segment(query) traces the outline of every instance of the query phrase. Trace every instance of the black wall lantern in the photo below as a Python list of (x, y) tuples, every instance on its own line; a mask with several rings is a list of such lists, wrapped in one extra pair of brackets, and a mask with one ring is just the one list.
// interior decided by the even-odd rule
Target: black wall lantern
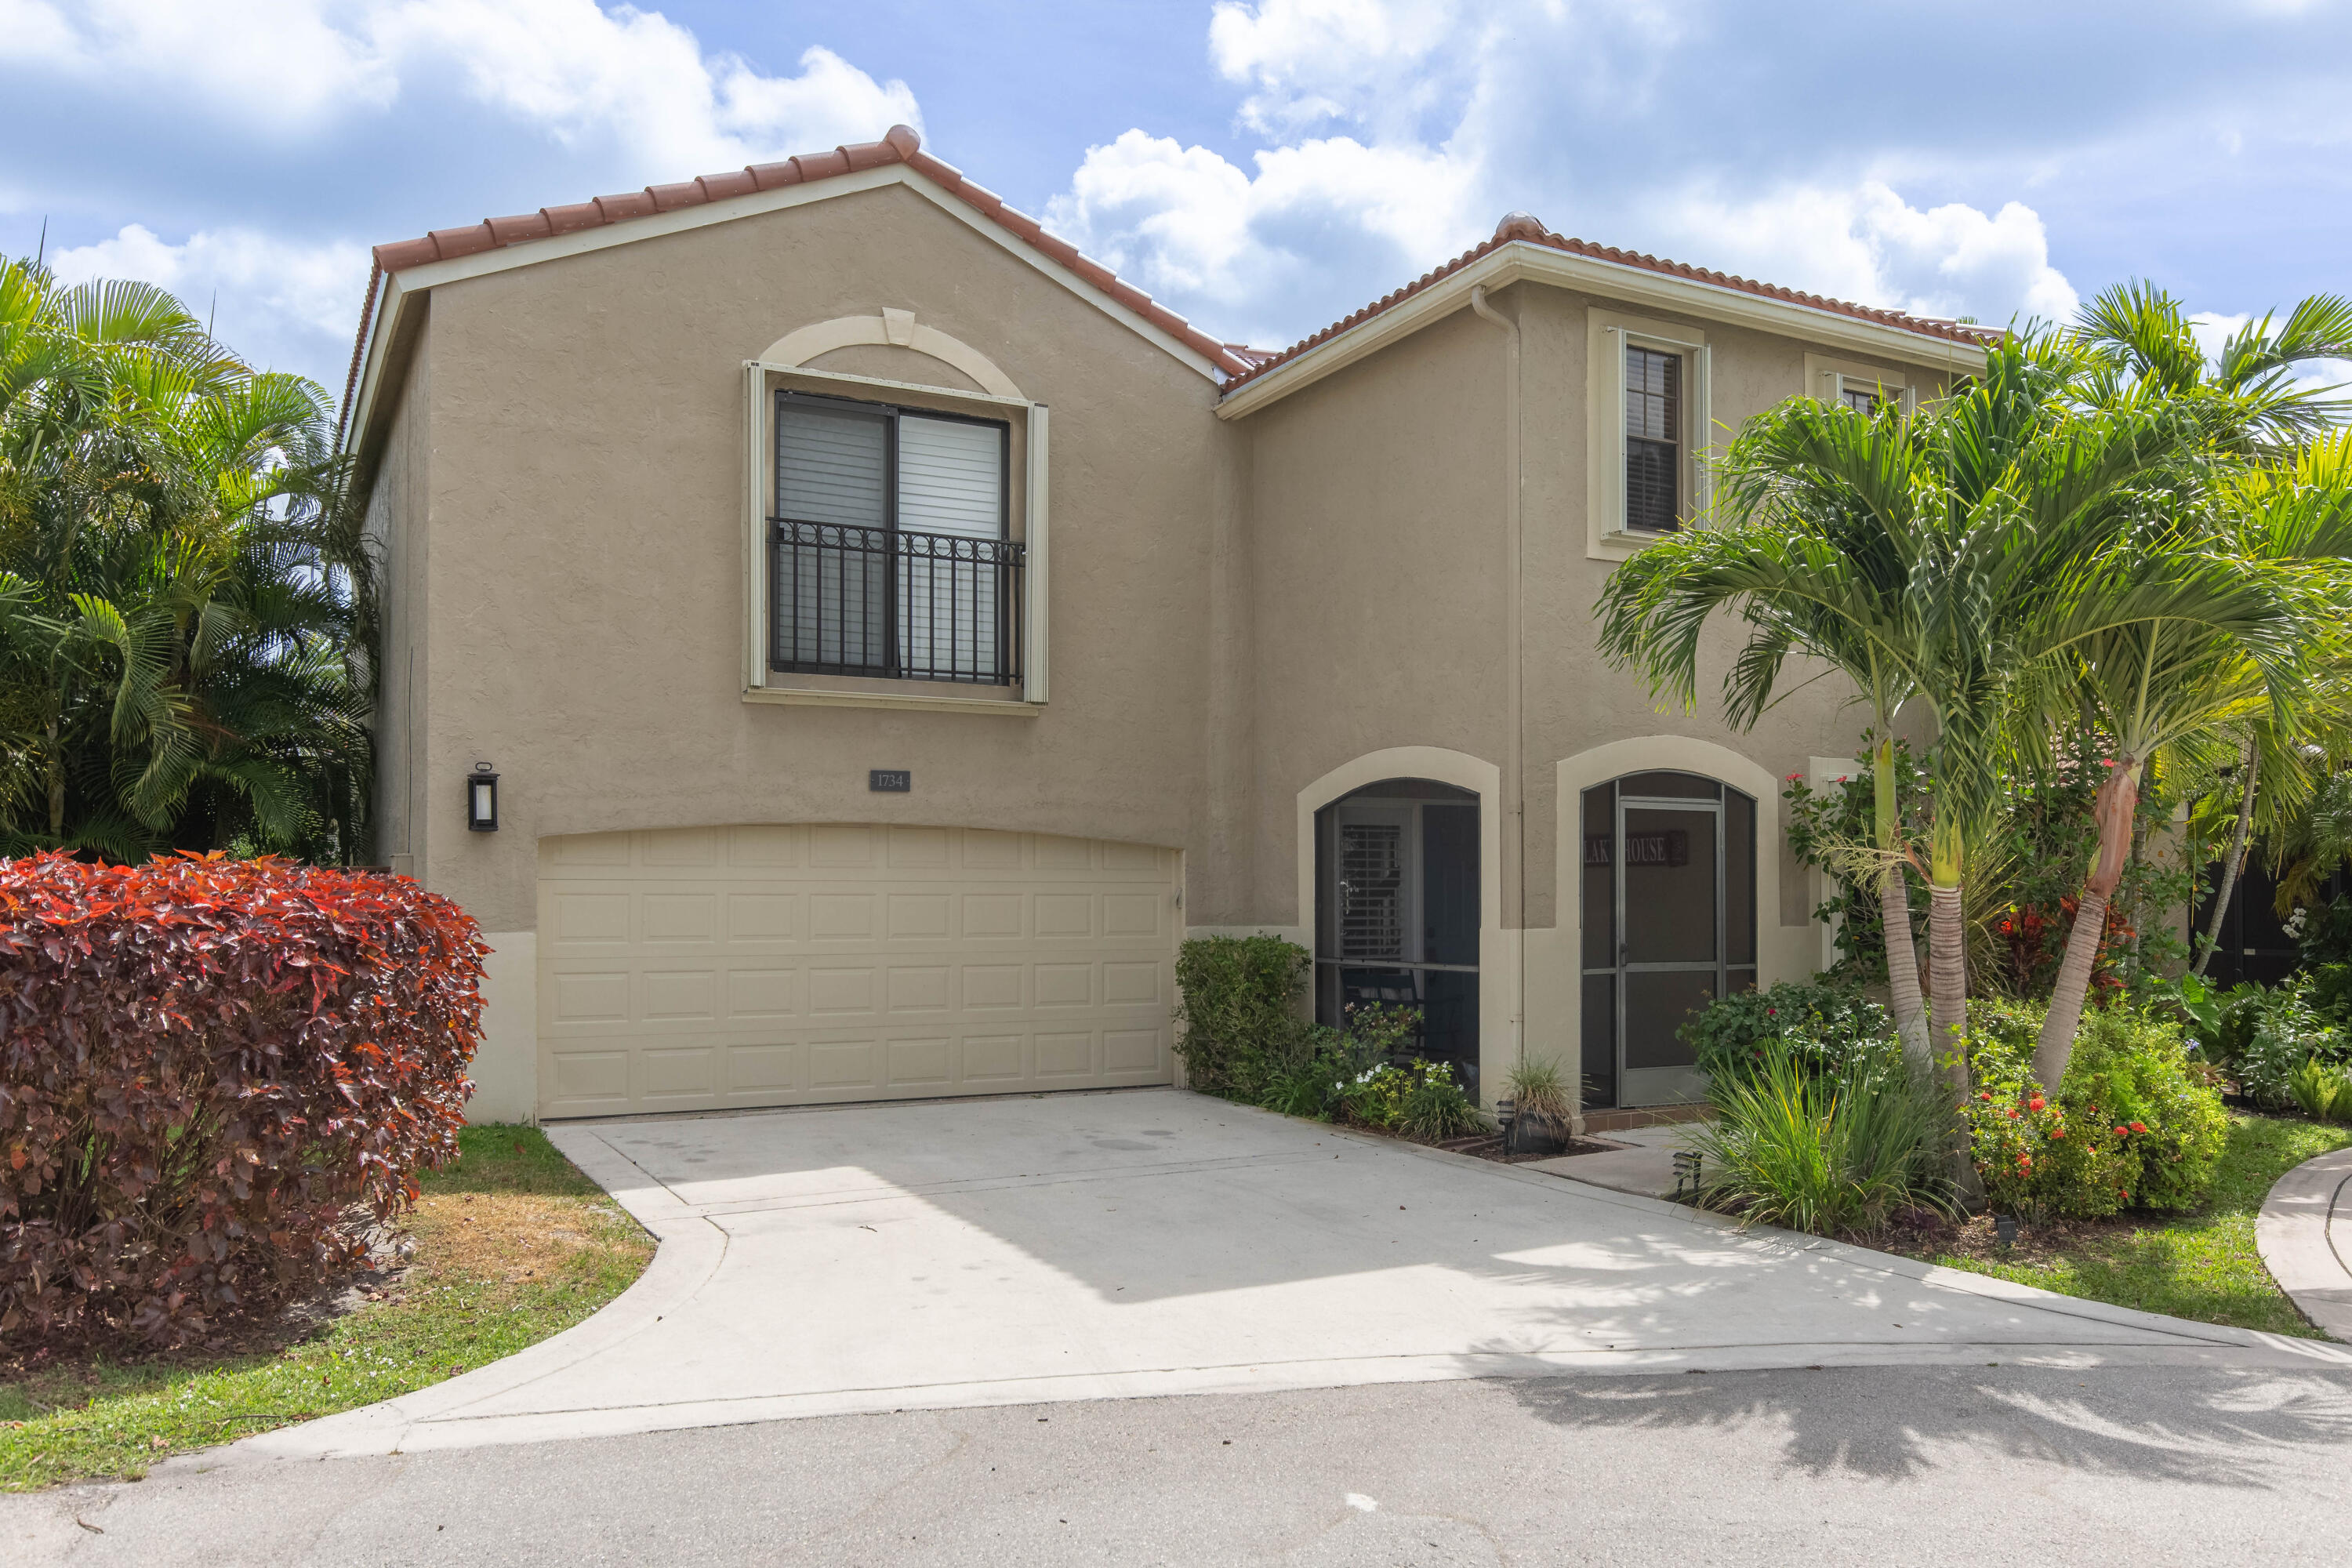
[(473, 832), (490, 832), (499, 830), (498, 791), (499, 775), (488, 763), (477, 763), (467, 779), (468, 794), (467, 827)]

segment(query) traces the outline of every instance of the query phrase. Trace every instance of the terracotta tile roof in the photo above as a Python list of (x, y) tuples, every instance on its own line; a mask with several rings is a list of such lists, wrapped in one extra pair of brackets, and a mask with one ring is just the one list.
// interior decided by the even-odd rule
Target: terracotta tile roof
[(1227, 374), (1246, 371), (1257, 357), (1268, 353), (1226, 344), (1202, 332), (1067, 243), (943, 162), (921, 151), (918, 132), (898, 124), (880, 140), (632, 192), (430, 233), (419, 237), (376, 246), (343, 403), (347, 412), (356, 390), (372, 314), (383, 276), (433, 262), (551, 237), (749, 194), (814, 182), (891, 163), (906, 164), (1132, 311), (1181, 342)]
[(1680, 278), (1854, 318), (1944, 341), (1979, 344), (2000, 339), (2000, 330), (1871, 308), (1566, 237), (1546, 230), (1538, 220), (1521, 212), (1507, 216), (1492, 238), (1300, 342), (1272, 354), (1246, 350), (1254, 363), (1228, 379), (1223, 387), (1228, 393), (1433, 286), (1508, 243), (1522, 241), (1595, 259)]
[(1946, 341), (1977, 343), (2000, 338), (2000, 331), (1865, 307), (1560, 236), (1525, 214), (1507, 215), (1491, 239), (1286, 349), (1265, 350), (1213, 339), (978, 184), (921, 149), (917, 132), (899, 124), (880, 140), (566, 205), (502, 217), (375, 247), (338, 428), (349, 419), (383, 277), (429, 263), (544, 239), (752, 193), (806, 184), (891, 163), (906, 164), (1117, 301), (1193, 349), (1228, 374), (1223, 388), (1229, 393), (1442, 280), (1507, 243), (1524, 241), (1600, 260), (1685, 279), (1840, 314)]

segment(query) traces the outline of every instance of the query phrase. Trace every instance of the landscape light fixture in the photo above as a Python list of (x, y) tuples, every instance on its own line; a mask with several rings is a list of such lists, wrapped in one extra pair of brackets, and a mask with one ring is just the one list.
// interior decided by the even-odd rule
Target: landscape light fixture
[(493, 832), (498, 830), (498, 784), (499, 776), (488, 762), (475, 763), (473, 771), (467, 777), (468, 829), (477, 832)]

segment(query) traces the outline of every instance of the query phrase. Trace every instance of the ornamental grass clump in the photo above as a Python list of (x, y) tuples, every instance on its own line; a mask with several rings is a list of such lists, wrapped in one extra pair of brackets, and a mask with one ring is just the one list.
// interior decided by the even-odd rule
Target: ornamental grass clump
[(1768, 1037), (1743, 1071), (1709, 1079), (1715, 1121), (1694, 1124), (1685, 1135), (1701, 1156), (1700, 1206), (1738, 1214), (1744, 1219), (1821, 1235), (1869, 1234), (1882, 1229), (1898, 1208), (1951, 1209), (1953, 1194), (1939, 1152), (1948, 1112), (1929, 1081), (1865, 1062), (1821, 1071), (1818, 1052)]
[(2219, 1091), (2201, 1080), (2176, 1025), (2117, 1005), (2085, 1013), (2057, 1097), (2049, 1097), (2031, 1075), (2042, 1010), (2035, 1004), (1979, 1001), (1971, 1005), (1969, 1064), (1976, 1090), (1966, 1107), (1973, 1159), (1994, 1208), (2029, 1219), (2103, 1217), (2130, 1207), (2174, 1211), (2196, 1208), (2209, 1193), (2230, 1132)]
[(224, 1313), (257, 1308), (367, 1256), (362, 1213), (380, 1225), (417, 1196), (416, 1171), (454, 1157), (480, 1023), (481, 942), (475, 922), (454, 903), (396, 877), (319, 869), (275, 858), (163, 858), (138, 867), (92, 865), (56, 854), (0, 862), (0, 1333), (133, 1334), (162, 1343), (201, 1336)]

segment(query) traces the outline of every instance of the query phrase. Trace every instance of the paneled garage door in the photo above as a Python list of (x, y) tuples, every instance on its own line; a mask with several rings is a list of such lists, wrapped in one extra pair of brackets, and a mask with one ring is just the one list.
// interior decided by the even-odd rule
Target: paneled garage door
[(541, 842), (539, 1002), (541, 1112), (554, 1117), (1170, 1083), (1177, 859), (1172, 849), (1049, 836), (904, 826), (824, 825), (656, 831), (546, 838)]

